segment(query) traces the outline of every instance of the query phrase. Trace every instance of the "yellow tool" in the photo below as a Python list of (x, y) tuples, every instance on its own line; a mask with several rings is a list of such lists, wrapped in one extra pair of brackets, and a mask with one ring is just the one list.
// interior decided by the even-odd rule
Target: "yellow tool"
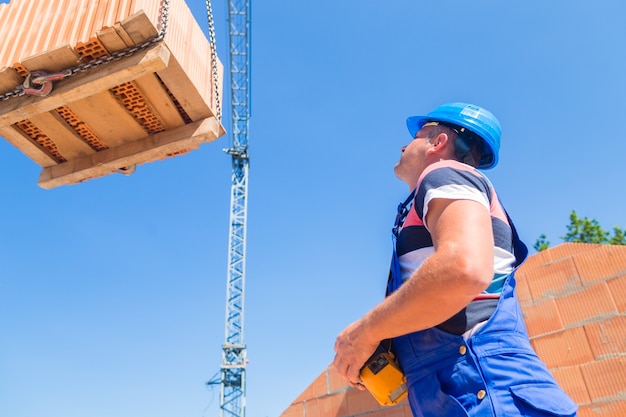
[(407, 390), (406, 377), (398, 365), (393, 354), (389, 351), (377, 352), (370, 358), (363, 367), (360, 374), (362, 383), (380, 404), (384, 406), (389, 406), (397, 404), (407, 396)]

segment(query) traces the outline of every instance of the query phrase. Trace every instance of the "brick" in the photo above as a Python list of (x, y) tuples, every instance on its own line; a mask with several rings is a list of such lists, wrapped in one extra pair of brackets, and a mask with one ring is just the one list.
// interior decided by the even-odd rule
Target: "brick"
[(403, 407), (404, 412), (405, 416), (406, 417), (413, 417), (412, 410), (411, 412), (410, 406), (408, 403), (408, 401), (404, 401), (405, 405)]
[(368, 391), (363, 391), (353, 388), (348, 390), (346, 396), (346, 400), (348, 407), (348, 415), (352, 416), (371, 411), (379, 409), (380, 405)]
[[(381, 406), (373, 399), (369, 393), (351, 388), (347, 391), (334, 393), (318, 399), (291, 405), (280, 417), (366, 417), (413, 417), (407, 399), (395, 406), (387, 407)], [(348, 401), (352, 404), (351, 408), (348, 407)]]
[(73, 112), (69, 106), (62, 106), (55, 109), (55, 112), (93, 149), (99, 151), (109, 148), (94, 131)]
[(528, 257), (519, 269), (518, 272), (523, 273), (526, 271), (542, 266), (553, 261), (551, 254), (553, 252), (550, 250), (543, 250), (545, 251), (538, 252)]
[(327, 369), (328, 383), (328, 393), (332, 393), (336, 391), (344, 391), (348, 389), (349, 385), (339, 374), (332, 366)]
[(556, 300), (557, 307), (565, 327), (578, 323), (596, 318), (600, 319), (604, 317), (616, 315), (618, 312), (608, 287), (605, 282), (601, 282), (586, 288), (582, 288), (578, 291), (569, 295), (565, 295)]
[(563, 329), (563, 324), (554, 299), (548, 299), (524, 307), (522, 309), (529, 336), (533, 337), (547, 333), (557, 331)]
[(626, 312), (626, 274), (611, 280), (607, 281), (608, 286), (614, 301), (619, 312)]
[(325, 417), (320, 413), (319, 406), (319, 402), (316, 398), (312, 400), (308, 400), (304, 403), (305, 407), (305, 417)]
[[(385, 407), (381, 407), (379, 410), (372, 413), (368, 413), (366, 417), (406, 417), (404, 407), (397, 405), (399, 406)], [(409, 416), (413, 416), (410, 413)]]
[(294, 400), (294, 403), (300, 402), (313, 399), (323, 395), (327, 394), (327, 374), (328, 370), (325, 370)]
[(578, 417), (622, 417), (626, 416), (626, 400), (616, 400), (616, 401), (600, 403), (596, 403), (579, 407), (578, 413)]
[(626, 316), (616, 316), (616, 317), (595, 323), (591, 323), (584, 326), (585, 331), (591, 348), (593, 353), (596, 358), (607, 355), (626, 353)]
[(165, 130), (165, 128), (161, 123), (158, 116), (153, 113), (145, 97), (134, 82), (127, 82), (114, 87), (110, 90), (115, 96), (120, 101), (142, 126), (147, 132), (153, 134), (161, 132)]
[(594, 359), (584, 331), (582, 327), (569, 329), (532, 339), (532, 343), (538, 355), (544, 362), (548, 368), (552, 368), (578, 365), (586, 363)]
[(328, 370), (326, 370), (317, 377), (309, 387), (315, 398), (319, 398), (321, 396), (328, 394)]
[(582, 283), (591, 283), (596, 281), (621, 275), (626, 274), (626, 246), (606, 245), (603, 245), (593, 250), (578, 254), (574, 256), (574, 261), (581, 279)]
[(550, 254), (553, 260), (555, 261), (571, 257), (579, 253), (589, 251), (602, 246), (601, 244), (579, 243), (566, 242), (549, 249)]
[(579, 366), (574, 366), (570, 367), (565, 367), (551, 370), (552, 373), (560, 387), (570, 396), (575, 403), (579, 404), (586, 404), (591, 402), (591, 400)]
[(594, 361), (581, 366), (581, 371), (589, 392), (592, 401), (621, 396), (622, 399), (626, 393), (626, 356), (620, 356), (616, 357)]
[(542, 267), (527, 271), (525, 275), (533, 300), (537, 301), (545, 297), (556, 296), (576, 290), (582, 285), (572, 259), (566, 259), (558, 262), (545, 265)]
[(346, 396), (348, 395), (348, 391), (344, 391), (342, 392), (338, 392), (322, 397), (317, 400), (317, 406), (319, 413), (321, 417), (334, 416), (344, 416), (348, 415), (348, 410)]
[(300, 402), (296, 404), (295, 403), (290, 405), (280, 416), (281, 417), (306, 417), (304, 407), (304, 402)]
[(516, 292), (520, 305), (524, 306), (533, 302), (532, 298), (525, 275), (518, 271), (515, 275), (516, 288)]

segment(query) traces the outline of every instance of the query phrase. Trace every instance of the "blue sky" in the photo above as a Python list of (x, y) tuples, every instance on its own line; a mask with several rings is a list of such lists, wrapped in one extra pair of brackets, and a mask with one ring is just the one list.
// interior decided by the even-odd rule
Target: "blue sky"
[[(596, 219), (606, 228), (626, 226), (623, 124), (626, 87), (626, 29), (622, 21), (626, 8), (623, 0), (505, 2), (490, 0), (391, 1), (321, 0), (314, 2), (266, 0), (252, 3), (253, 58), (245, 331), (249, 362), (247, 370), (247, 417), (277, 417), (332, 361), (335, 335), (382, 299), (390, 255), (390, 233), (395, 207), (409, 191), (392, 173), (402, 145), (410, 140), (404, 123), (407, 116), (427, 112), (443, 102), (464, 101), (482, 105), (497, 115), (504, 129), (499, 166), (487, 172), (529, 247), (544, 232), (554, 246), (566, 232), (569, 212)], [(220, 391), (203, 386), (219, 369), (224, 332), (225, 292), (231, 167), (230, 157), (221, 151), (231, 144), (226, 136), (184, 156), (142, 166), (131, 177), (116, 175), (46, 191), (36, 185), (40, 167), (0, 139), (0, 415), (10, 417), (138, 417), (217, 417)], [(227, 65), (226, 0), (213, 3), (220, 58)], [(187, 0), (202, 27), (206, 29), (205, 1)]]

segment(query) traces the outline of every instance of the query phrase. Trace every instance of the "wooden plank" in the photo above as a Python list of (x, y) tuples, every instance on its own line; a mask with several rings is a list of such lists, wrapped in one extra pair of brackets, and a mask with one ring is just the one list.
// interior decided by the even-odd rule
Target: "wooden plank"
[(97, 37), (102, 43), (109, 51), (114, 52), (120, 51), (126, 48), (131, 45), (126, 44), (122, 38), (120, 37), (115, 28), (111, 27), (103, 30), (97, 33)]
[(86, 143), (57, 115), (47, 112), (32, 117), (29, 120), (52, 140), (57, 147), (60, 153), (65, 159), (69, 160), (81, 157), (96, 152)]
[(56, 160), (51, 156), (42, 148), (36, 144), (26, 135), (11, 126), (0, 126), (0, 136), (1, 136), (18, 149), (29, 158), (42, 167), (49, 167), (57, 164)]
[(53, 188), (61, 185), (74, 184), (91, 178), (95, 178), (117, 172), (122, 168), (166, 158), (169, 154), (195, 149), (205, 142), (213, 141), (225, 133), (223, 128), (215, 118), (208, 118), (171, 130), (155, 134), (136, 141), (130, 142), (115, 148), (104, 150), (88, 156), (46, 168), (42, 171), (38, 183), (43, 188)]
[(80, 62), (80, 57), (68, 44), (50, 51), (32, 56), (21, 61), (22, 65), (31, 71), (40, 70), (47, 72), (57, 72), (67, 68), (76, 67)]
[(135, 81), (151, 110), (159, 119), (164, 128), (169, 129), (181, 126), (185, 123), (174, 103), (169, 96), (162, 85), (154, 74), (152, 74), (139, 78)]
[(11, 91), (15, 90), (16, 87), (22, 84), (23, 79), (18, 73), (15, 69), (9, 67), (3, 68), (0, 72), (0, 94), (4, 94)]
[(126, 19), (122, 20), (121, 25), (122, 27), (135, 44), (139, 44), (157, 35), (158, 32), (146, 14), (141, 11), (130, 16)]
[[(177, 99), (179, 103), (192, 120), (198, 120), (209, 117), (215, 116), (212, 110), (199, 93), (196, 87), (193, 83), (187, 76), (182, 68), (173, 55), (168, 67), (156, 72), (166, 85), (170, 91)], [(206, 71), (210, 71), (209, 67)]]
[(114, 28), (118, 35), (126, 44), (130, 46), (134, 45), (134, 43), (132, 39), (121, 25), (121, 24), (118, 23), (114, 25)]
[(111, 148), (116, 147), (126, 142), (136, 140), (145, 136), (146, 132), (141, 126), (114, 97), (109, 91), (105, 91), (67, 105), (98, 137), (101, 141)]
[[(132, 10), (129, 10), (129, 16), (133, 13), (139, 11), (143, 11), (149, 18), (153, 22), (155, 27), (156, 27), (159, 21), (161, 12), (161, 7), (162, 3), (158, 3), (152, 0), (134, 0), (133, 3)], [(170, 19), (169, 20), (170, 22), (175, 19), (172, 19), (172, 0), (169, 0), (169, 5), (168, 7)]]
[(7, 100), (0, 110), (0, 125), (9, 125), (33, 116), (90, 96), (98, 92), (104, 91), (116, 86), (167, 67), (171, 56), (166, 46), (162, 44), (158, 44), (150, 49), (137, 52), (129, 57), (100, 66), (83, 74), (79, 74), (71, 78), (59, 81), (55, 84), (55, 88), (50, 95), (46, 97), (24, 96)]

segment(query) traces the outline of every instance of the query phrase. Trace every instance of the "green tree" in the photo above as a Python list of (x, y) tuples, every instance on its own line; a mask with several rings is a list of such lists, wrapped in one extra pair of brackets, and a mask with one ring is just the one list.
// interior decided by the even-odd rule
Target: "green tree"
[[(569, 216), (570, 223), (567, 227), (567, 234), (560, 238), (565, 242), (592, 243), (619, 245), (626, 245), (626, 230), (614, 225), (612, 236), (610, 232), (604, 230), (596, 219), (590, 219), (586, 217), (582, 218), (578, 216), (574, 209)], [(545, 234), (542, 234), (537, 240), (534, 245), (535, 250), (541, 251), (549, 248), (550, 243), (547, 239)]]
[(613, 233), (614, 231), (614, 233), (609, 242), (609, 244), (616, 245), (626, 245), (626, 230), (623, 229), (618, 226), (614, 226)]
[(592, 243), (608, 243), (609, 239), (609, 232), (604, 231), (596, 219), (591, 220), (586, 217), (582, 218), (578, 217), (575, 210), (573, 210), (570, 215), (570, 223), (567, 227), (568, 231), (567, 235), (560, 237), (565, 242)]
[(547, 239), (545, 234), (541, 234), (539, 238), (537, 240), (534, 245), (534, 249), (539, 252), (540, 251), (545, 250), (549, 248), (550, 243)]

